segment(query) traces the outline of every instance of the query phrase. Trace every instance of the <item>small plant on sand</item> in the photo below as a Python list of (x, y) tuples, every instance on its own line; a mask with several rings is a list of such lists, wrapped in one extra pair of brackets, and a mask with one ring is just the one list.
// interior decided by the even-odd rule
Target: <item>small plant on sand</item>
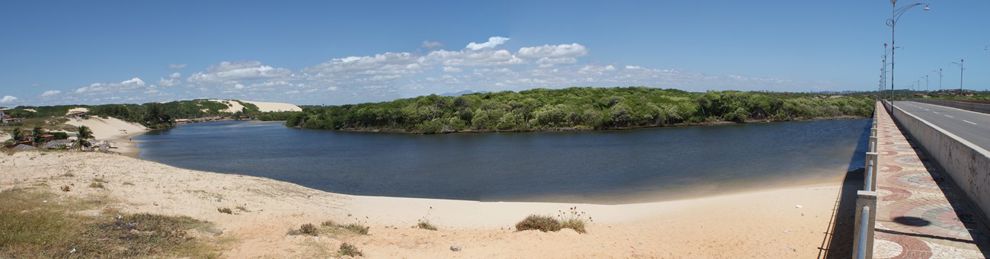
[(218, 212), (226, 214), (233, 214), (233, 211), (229, 208), (223, 207), (225, 208), (217, 208)]
[(338, 224), (331, 220), (321, 222), (321, 226), (326, 229), (332, 233), (338, 232), (342, 230), (353, 233), (363, 235), (368, 235), (370, 227), (366, 226), (356, 223), (352, 223), (344, 225)]
[(438, 229), (428, 221), (426, 220), (421, 220), (417, 223), (416, 227), (422, 229), (431, 230), (435, 231)]
[[(544, 216), (540, 215), (531, 215), (522, 221), (516, 224), (517, 231), (531, 230), (532, 229), (539, 230), (544, 232), (553, 231), (555, 232), (565, 228), (569, 228), (579, 233), (586, 233), (585, 224), (585, 213), (581, 211), (578, 211), (576, 207), (572, 207), (565, 211), (558, 211), (557, 217)], [(591, 217), (587, 217), (587, 221), (591, 221)]]
[(561, 228), (560, 222), (556, 219), (552, 217), (548, 216), (536, 215), (530, 215), (523, 220), (516, 224), (517, 231), (534, 230), (539, 230), (543, 232), (554, 231), (559, 231)]
[(91, 188), (100, 188), (100, 189), (104, 188), (104, 185), (102, 183), (98, 182), (93, 182), (88, 186)]
[[(585, 224), (585, 212), (577, 210), (577, 207), (572, 207), (567, 211), (558, 211), (558, 218), (561, 224), (561, 228), (569, 228), (579, 233), (586, 233)], [(589, 216), (588, 218), (589, 222), (591, 219)]]
[(64, 192), (68, 192), (72, 189), (68, 186), (66, 185), (62, 185), (60, 189)]
[(302, 234), (314, 236), (317, 236), (319, 231), (318, 230), (313, 224), (307, 223), (306, 224), (302, 224), (299, 229), (299, 233)]
[(339, 248), (338, 253), (343, 256), (347, 256), (356, 257), (363, 256), (363, 255), (362, 251), (357, 248), (356, 246), (346, 243), (342, 243)]

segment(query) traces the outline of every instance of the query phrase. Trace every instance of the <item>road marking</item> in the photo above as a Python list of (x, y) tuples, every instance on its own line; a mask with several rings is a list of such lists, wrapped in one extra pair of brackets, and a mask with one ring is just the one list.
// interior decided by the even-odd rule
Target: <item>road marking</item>
[(954, 118), (954, 116), (946, 114), (942, 116), (944, 116), (950, 118)]
[(961, 120), (964, 122), (974, 125), (978, 125), (979, 124), (966, 120)]

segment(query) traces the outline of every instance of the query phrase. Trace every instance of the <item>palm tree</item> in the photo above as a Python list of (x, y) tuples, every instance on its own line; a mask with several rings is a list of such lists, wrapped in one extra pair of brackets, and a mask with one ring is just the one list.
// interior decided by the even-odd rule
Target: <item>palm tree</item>
[(46, 132), (40, 127), (34, 127), (32, 131), (33, 140), (33, 144), (36, 145), (37, 145), (44, 141), (41, 137)]
[(89, 144), (87, 140), (93, 138), (92, 132), (90, 128), (86, 126), (79, 126), (77, 132), (77, 136), (80, 148), (84, 146), (88, 146)]
[(24, 138), (23, 133), (21, 128), (15, 128), (12, 132), (12, 139), (15, 143), (19, 142)]

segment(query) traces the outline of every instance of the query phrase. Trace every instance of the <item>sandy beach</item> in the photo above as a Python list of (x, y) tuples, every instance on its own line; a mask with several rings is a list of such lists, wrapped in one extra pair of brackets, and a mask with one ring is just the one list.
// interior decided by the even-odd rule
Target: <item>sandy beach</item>
[[(235, 258), (325, 257), (334, 253), (342, 241), (355, 244), (370, 258), (475, 258), (484, 257), (507, 258), (543, 257), (548, 258), (803, 258), (816, 256), (829, 228), (841, 180), (810, 185), (769, 188), (757, 191), (663, 202), (617, 205), (469, 201), (356, 196), (324, 192), (289, 183), (262, 178), (188, 170), (125, 156), (112, 154), (69, 152), (23, 152), (0, 156), (0, 190), (19, 188), (39, 188), (70, 197), (103, 197), (114, 202), (107, 206), (128, 213), (150, 213), (187, 216), (216, 223), (222, 231), (224, 257)], [(555, 215), (570, 208), (586, 213), (591, 220), (585, 235), (566, 229), (559, 232), (517, 231), (511, 226), (530, 214)], [(311, 236), (287, 235), (288, 231), (305, 223), (317, 224), (327, 220), (371, 226), (369, 235)], [(421, 219), (438, 226), (438, 232), (412, 228)], [(96, 177), (107, 181), (104, 188), (84, 188)], [(218, 208), (236, 208), (233, 214), (218, 213)], [(59, 191), (60, 186), (74, 186), (70, 192)]]
[(112, 117), (105, 117), (91, 116), (85, 119), (77, 118), (69, 118), (66, 124), (78, 127), (81, 126), (87, 126), (92, 130), (95, 141), (109, 141), (115, 149), (112, 151), (133, 157), (137, 157), (139, 152), (137, 145), (132, 139), (132, 137), (142, 134), (148, 131), (149, 129), (140, 124), (128, 122)]

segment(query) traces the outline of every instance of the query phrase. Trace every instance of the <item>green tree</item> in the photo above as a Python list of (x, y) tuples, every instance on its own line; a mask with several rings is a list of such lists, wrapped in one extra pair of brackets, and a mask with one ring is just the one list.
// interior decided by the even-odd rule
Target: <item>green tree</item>
[(93, 138), (93, 133), (91, 129), (89, 127), (85, 126), (80, 126), (77, 130), (77, 135), (79, 146), (81, 147), (90, 145), (88, 140)]

